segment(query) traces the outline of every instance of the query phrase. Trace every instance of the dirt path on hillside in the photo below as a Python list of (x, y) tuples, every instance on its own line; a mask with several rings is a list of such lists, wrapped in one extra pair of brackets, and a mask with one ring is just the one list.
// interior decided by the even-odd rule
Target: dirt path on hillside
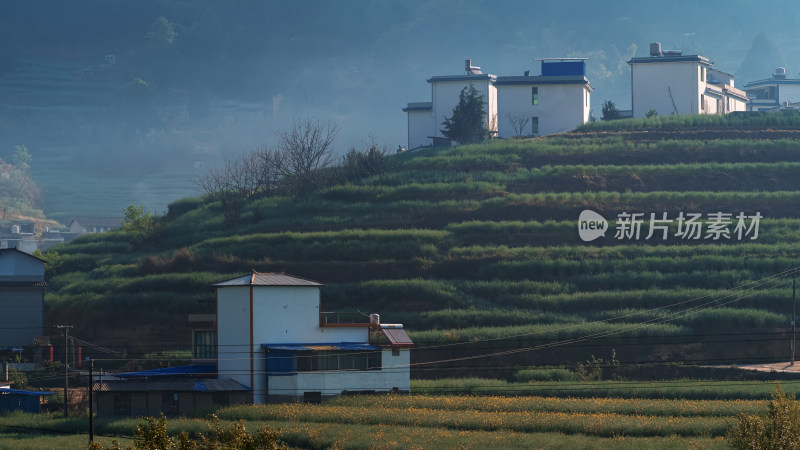
[(760, 364), (751, 364), (731, 366), (739, 369), (763, 372), (795, 373), (800, 374), (800, 361), (796, 361), (794, 365), (791, 365), (790, 362), (784, 362)]

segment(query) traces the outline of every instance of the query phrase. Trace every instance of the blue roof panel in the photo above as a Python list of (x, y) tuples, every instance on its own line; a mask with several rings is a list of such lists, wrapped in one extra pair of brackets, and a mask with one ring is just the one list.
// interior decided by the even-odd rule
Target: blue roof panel
[(22, 390), (7, 388), (0, 388), (0, 395), (6, 394), (29, 395), (41, 396), (48, 395), (55, 395), (57, 392), (37, 391), (32, 391)]
[(146, 377), (169, 376), (197, 376), (215, 374), (217, 370), (215, 365), (186, 365), (159, 369), (155, 369), (143, 371), (118, 374), (119, 377)]

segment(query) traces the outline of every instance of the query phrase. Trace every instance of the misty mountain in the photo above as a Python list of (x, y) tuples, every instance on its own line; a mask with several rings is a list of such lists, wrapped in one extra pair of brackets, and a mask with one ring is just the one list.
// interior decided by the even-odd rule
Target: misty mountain
[[(595, 115), (604, 100), (613, 100), (622, 110), (630, 107), (628, 58), (646, 54), (649, 42), (660, 41), (664, 48), (698, 52), (714, 60), (720, 70), (765, 77), (775, 69), (740, 67), (760, 30), (768, 30), (790, 66), (800, 50), (790, 34), (771, 31), (797, 28), (798, 16), (774, 12), (797, 8), (787, 0), (778, 0), (765, 9), (745, 0), (698, 2), (683, 0), (668, 3), (572, 1), (563, 2), (430, 0), (407, 1), (361, 0), (288, 2), (248, 0), (234, 2), (161, 0), (124, 1), (120, 0), (34, 1), (0, 3), (0, 158), (8, 158), (16, 145), (26, 145), (35, 158), (31, 168), (44, 190), (47, 214), (63, 217), (78, 213), (115, 214), (132, 202), (161, 213), (170, 200), (197, 193), (189, 180), (196, 172), (229, 156), (274, 142), (274, 132), (290, 127), (294, 119), (312, 116), (341, 127), (336, 149), (342, 153), (370, 135), (392, 147), (406, 144), (406, 118), (401, 108), (408, 102), (429, 100), (431, 87), (424, 81), (434, 75), (461, 74), (465, 57), (492, 74), (510, 75), (539, 70), (535, 57), (588, 56), (588, 75), (592, 86)], [(750, 80), (737, 77), (737, 87)], [(756, 59), (752, 65), (768, 64)]]

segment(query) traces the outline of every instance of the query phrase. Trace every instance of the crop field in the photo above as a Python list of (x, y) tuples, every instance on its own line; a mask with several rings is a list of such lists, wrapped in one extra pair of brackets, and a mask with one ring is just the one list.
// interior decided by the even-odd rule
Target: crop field
[[(403, 396), (372, 396), (340, 397), (321, 404), (278, 404), (224, 407), (215, 412), (223, 424), (243, 420), (249, 430), (256, 430), (265, 424), (275, 429), (283, 441), (293, 447), (396, 448), (454, 448), (726, 448), (725, 436), (740, 414), (763, 414), (767, 409), (766, 399), (774, 388), (772, 383), (758, 382), (736, 386), (707, 382), (705, 396), (723, 398), (715, 400), (685, 398), (678, 383), (653, 383), (625, 392), (629, 399), (612, 394), (582, 398), (571, 396), (531, 395), (519, 392), (513, 395), (444, 395), (418, 394)], [(88, 419), (44, 415), (36, 416), (17, 413), (3, 417), (3, 426), (0, 430), (0, 446), (22, 448), (78, 447), (86, 444)], [(96, 439), (107, 447), (114, 438), (124, 445), (130, 445), (137, 419), (96, 419)], [(171, 435), (185, 431), (195, 433), (206, 429), (199, 418), (169, 419), (168, 431)], [(567, 391), (576, 388), (575, 383), (543, 383)], [(790, 393), (800, 390), (798, 383), (784, 383), (782, 387)], [(704, 384), (699, 380), (684, 380), (682, 386)], [(490, 380), (473, 380), (491, 390)], [(749, 393), (745, 399), (736, 398), (737, 393)], [(419, 382), (412, 389), (426, 390)]]

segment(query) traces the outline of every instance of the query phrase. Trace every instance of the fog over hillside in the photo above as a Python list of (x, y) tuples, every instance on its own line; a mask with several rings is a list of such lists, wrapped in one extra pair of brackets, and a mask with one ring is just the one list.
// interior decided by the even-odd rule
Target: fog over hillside
[(604, 100), (613, 100), (622, 110), (630, 107), (628, 58), (647, 54), (649, 42), (711, 58), (717, 69), (749, 77), (735, 80), (738, 88), (753, 78), (767, 78), (777, 65), (785, 65), (791, 75), (800, 68), (800, 40), (794, 32), (800, 23), (796, 2), (777, 0), (764, 7), (750, 1), (599, 2), (586, 0), (557, 2), (432, 0), (266, 1), (93, 0), (0, 2), (0, 158), (9, 159), (16, 145), (27, 145), (34, 158), (32, 169), (45, 194), (45, 213), (60, 219), (75, 214), (115, 215), (132, 202), (160, 214), (171, 200), (199, 193), (188, 180), (203, 168), (231, 155), (274, 143), (274, 132), (289, 127), (294, 119), (311, 117), (336, 124), (341, 130), (335, 146), (341, 153), (370, 136), (392, 147), (406, 144), (405, 103), (430, 100), (430, 76), (462, 73), (465, 57), (491, 74), (510, 75), (539, 71), (535, 57), (586, 56), (595, 116)]

